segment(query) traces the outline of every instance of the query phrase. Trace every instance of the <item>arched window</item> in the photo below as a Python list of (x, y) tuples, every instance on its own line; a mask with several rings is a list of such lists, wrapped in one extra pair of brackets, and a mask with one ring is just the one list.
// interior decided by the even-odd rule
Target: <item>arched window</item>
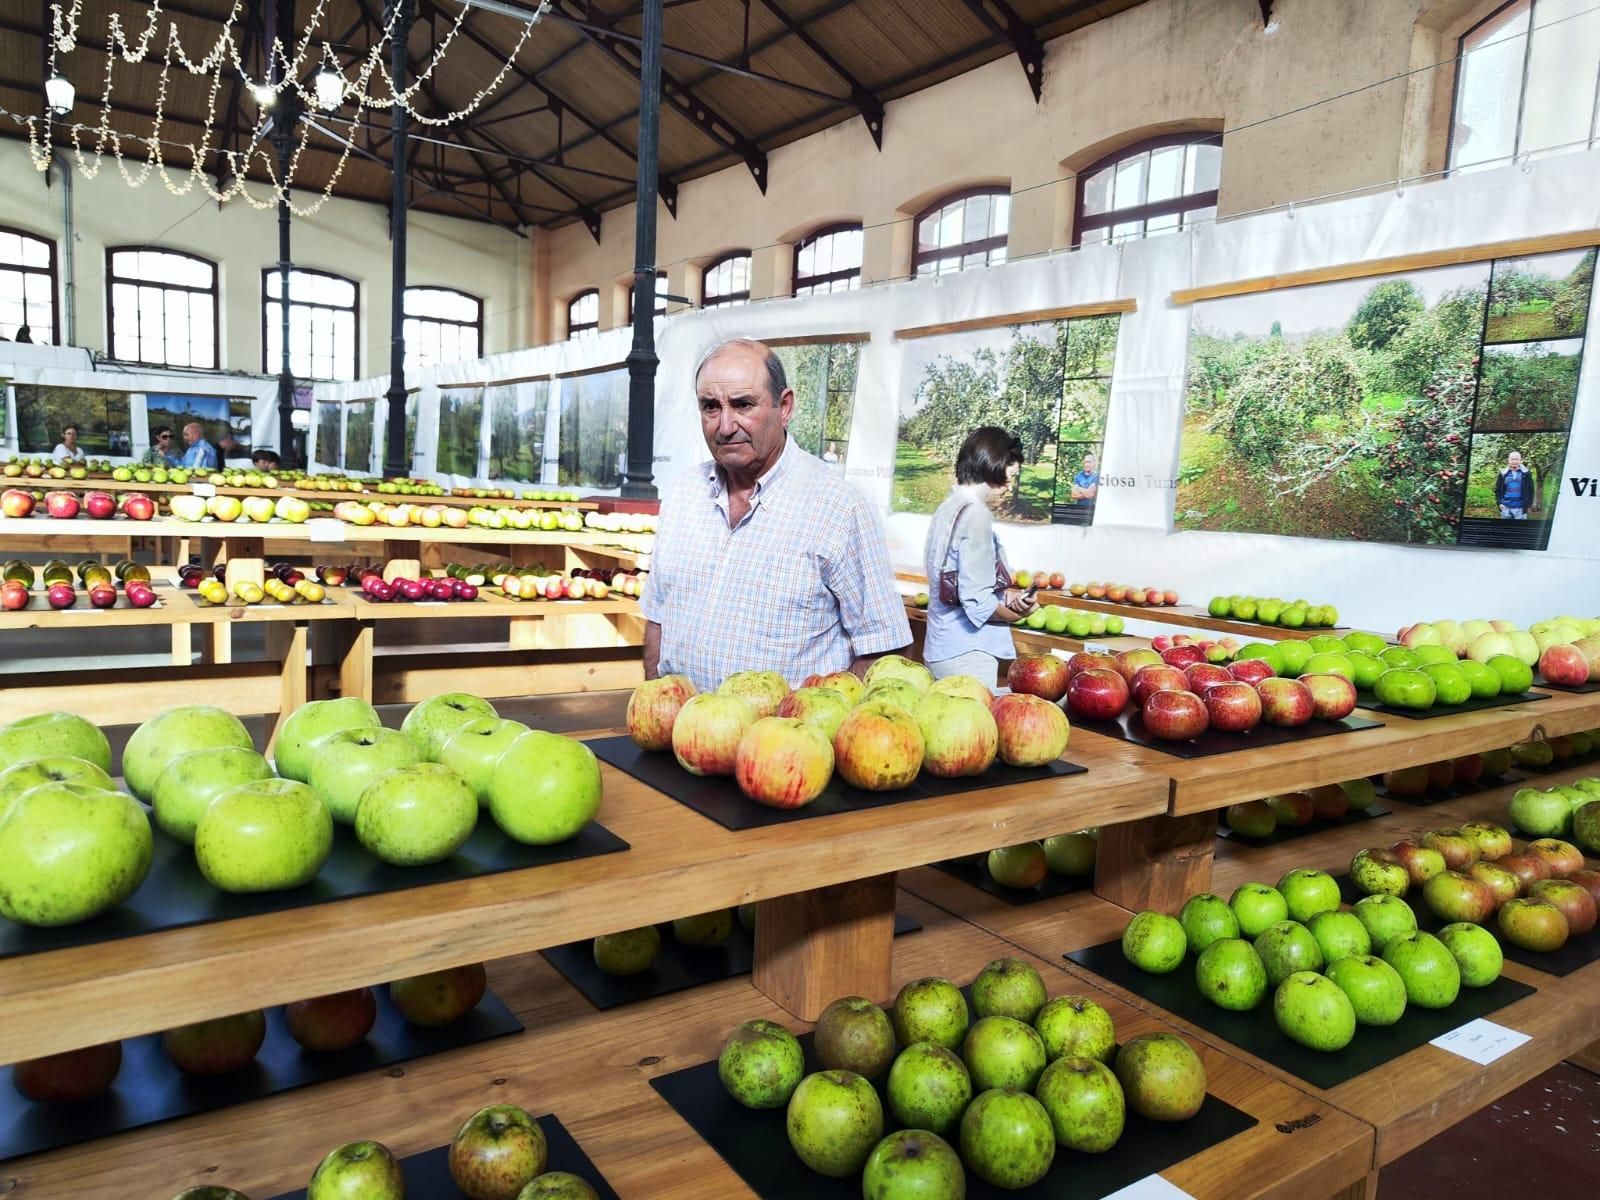
[(1154, 138), (1121, 149), (1078, 173), (1074, 240), (1081, 245), (1129, 239), (1178, 230), (1196, 221), (1215, 218), (1221, 157), (1220, 134), (1183, 133)]
[(216, 369), (219, 362), (217, 265), (213, 262), (193, 254), (147, 247), (120, 247), (107, 249), (107, 296), (111, 354), (114, 359), (142, 364)]
[(916, 217), (913, 273), (918, 276), (949, 274), (971, 268), (1005, 263), (1010, 211), (1010, 195), (1005, 187), (989, 187), (960, 192), (941, 199)]
[(404, 314), (405, 365), (408, 370), (434, 364), (480, 357), (482, 341), (482, 301), (477, 297), (455, 289), (426, 286), (406, 287), (404, 295)]
[(748, 303), (750, 296), (751, 251), (737, 250), (716, 259), (704, 269), (702, 280), (702, 303), (704, 308), (710, 308)]
[(1525, 153), (1538, 154), (1593, 145), (1596, 135), (1597, 85), (1600, 81), (1600, 11), (1585, 0), (1511, 0), (1460, 37), (1448, 165), (1453, 171), (1500, 162)]
[(55, 242), (15, 229), (0, 226), (0, 336), (14, 341), (21, 326), (27, 326), (31, 342), (56, 344), (60, 341), (56, 302), (56, 255)]
[(860, 287), (863, 253), (863, 227), (856, 222), (823, 227), (796, 244), (795, 251), (794, 282), (793, 295), (798, 296), (853, 290)]
[[(331, 273), (304, 268), (291, 270), (289, 282), (290, 368), (296, 378), (346, 381), (358, 378), (359, 288), (355, 281)], [(281, 368), (281, 274), (276, 268), (263, 269), (264, 372), (275, 375)]]
[[(655, 276), (654, 285), (655, 297), (653, 311), (656, 316), (665, 315), (668, 302), (666, 298), (668, 290), (668, 283), (666, 274), (658, 270)], [(628, 291), (629, 304), (628, 302), (629, 323), (632, 323), (635, 309), (633, 288), (630, 284)]]
[(597, 333), (599, 328), (599, 317), (600, 297), (597, 289), (591, 289), (580, 293), (568, 303), (568, 338), (571, 340)]

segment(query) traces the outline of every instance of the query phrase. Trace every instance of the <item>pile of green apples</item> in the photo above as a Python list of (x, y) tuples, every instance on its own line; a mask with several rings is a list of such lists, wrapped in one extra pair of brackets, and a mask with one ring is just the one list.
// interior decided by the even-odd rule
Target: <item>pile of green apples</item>
[[(651, 969), (662, 948), (662, 928), (654, 924), (594, 938), (592, 948), (593, 961), (601, 972), (616, 977), (628, 977), (641, 974)], [(670, 924), (670, 931), (679, 946), (692, 950), (716, 949), (732, 938), (736, 922), (747, 934), (754, 934), (756, 905), (747, 903), (736, 909), (719, 909), (673, 920)]]
[(1069, 878), (1091, 876), (1094, 872), (1097, 853), (1098, 829), (1091, 828), (995, 849), (974, 859), (995, 882), (1007, 887), (1025, 890), (1036, 888), (1051, 874)]
[(1457, 999), (1461, 987), (1485, 987), (1500, 976), (1503, 952), (1492, 934), (1473, 923), (1461, 922), (1447, 926), (1436, 936), (1418, 930), (1415, 914), (1403, 900), (1391, 895), (1369, 895), (1348, 911), (1342, 911), (1339, 884), (1330, 874), (1299, 867), (1286, 873), (1275, 887), (1253, 882), (1240, 886), (1228, 900), (1207, 892), (1189, 898), (1176, 917), (1153, 911), (1139, 913), (1126, 925), (1121, 942), (1124, 957), (1137, 968), (1153, 974), (1171, 974), (1192, 958), (1196, 988), (1210, 1002), (1233, 1013), (1255, 1010), (1270, 998), (1274, 1020), (1282, 1034), (1311, 1049), (1334, 1053), (1353, 1042), (1359, 1026), (1390, 1026), (1400, 1020), (1409, 1005), (1432, 1009), (1446, 1008)]
[(602, 780), (595, 755), (580, 742), (498, 718), (491, 704), (478, 697), (455, 693), (433, 697), (410, 710), (400, 731), (385, 729), (372, 705), (353, 697), (307, 703), (280, 722), (269, 763), (237, 716), (201, 704), (168, 710), (142, 723), (130, 738), (122, 755), (123, 792), (112, 783), (110, 746), (102, 730), (75, 714), (56, 712), (23, 718), (0, 731), (0, 916), (31, 926), (62, 926), (86, 921), (126, 901), (146, 879), (153, 852), (151, 817), (165, 834), (191, 847), (200, 873), (217, 889), (232, 893), (286, 892), (315, 879), (332, 851), (335, 823), (351, 825), (360, 844), (383, 863), (404, 867), (442, 862), (455, 854), (472, 834), (483, 808), (509, 838), (532, 846), (571, 839), (599, 813)]
[(1518, 830), (1533, 838), (1569, 838), (1585, 849), (1600, 855), (1600, 778), (1589, 777), (1547, 789), (1527, 787), (1516, 790), (1508, 804), (1508, 815)]
[(1363, 812), (1376, 802), (1376, 789), (1369, 779), (1362, 777), (1354, 780), (1234, 804), (1225, 811), (1224, 820), (1229, 829), (1243, 836), (1256, 839), (1269, 837), (1279, 828), (1302, 828), (1314, 820), (1341, 822), (1350, 812)]
[(1287, 602), (1279, 598), (1264, 598), (1248, 596), (1230, 595), (1213, 597), (1208, 603), (1207, 610), (1210, 616), (1220, 619), (1230, 619), (1286, 628), (1332, 628), (1338, 624), (1339, 614), (1334, 605), (1314, 605), (1302, 599)]
[[(1154, 1121), (1179, 1122), (1195, 1116), (1206, 1097), (1207, 1078), (1201, 1058), (1183, 1038), (1164, 1032), (1134, 1036), (1118, 1049), (1113, 1020), (1103, 1007), (1081, 995), (1049, 998), (1042, 977), (1029, 962), (1008, 956), (988, 964), (971, 984), (972, 1007), (960, 988), (945, 978), (923, 978), (904, 985), (888, 1012), (860, 996), (840, 998), (825, 1008), (814, 1029), (812, 1056), (818, 1069), (808, 1074), (804, 1050), (788, 1028), (768, 1020), (745, 1021), (730, 1034), (718, 1060), (719, 1077), (731, 1099), (752, 1110), (784, 1109), (789, 1143), (800, 1163), (834, 1179), (860, 1176), (863, 1196), (957, 1200), (966, 1194), (966, 1171), (996, 1188), (1029, 1189), (1048, 1174), (1058, 1148), (1102, 1154), (1118, 1144), (1128, 1110)], [(884, 1137), (886, 1109), (898, 1129)]]
[(1033, 610), (1018, 625), (1028, 630), (1081, 638), (1093, 636), (1116, 636), (1124, 633), (1125, 621), (1119, 616), (1068, 608), (1058, 605), (1044, 605)]

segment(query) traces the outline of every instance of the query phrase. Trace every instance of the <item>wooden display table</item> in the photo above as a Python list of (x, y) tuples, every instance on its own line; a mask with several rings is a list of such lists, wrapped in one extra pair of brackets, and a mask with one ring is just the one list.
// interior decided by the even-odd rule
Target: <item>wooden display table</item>
[(156, 496), (203, 493), (238, 497), (265, 496), (275, 499), (286, 496), (319, 502), (355, 501), (359, 502), (410, 503), (424, 506), (437, 504), (461, 507), (485, 506), (576, 511), (597, 511), (602, 506), (593, 500), (560, 501), (443, 495), (424, 495), (395, 492), (385, 493), (374, 490), (323, 489), (281, 486), (277, 488), (211, 485), (206, 478), (196, 476), (183, 484), (111, 480), (106, 478), (81, 480), (61, 479), (13, 479), (4, 486), (25, 486), (32, 490), (88, 492), (103, 491), (114, 494), (135, 493)]
[[(341, 1142), (374, 1137), (404, 1156), (448, 1143), (461, 1121), (483, 1104), (513, 1103), (559, 1116), (620, 1195), (658, 1200), (702, 1200), (753, 1196), (740, 1179), (651, 1088), (648, 1080), (714, 1058), (731, 1028), (756, 1016), (802, 1028), (741, 978), (602, 1013), (594, 1011), (541, 957), (530, 956), (492, 964), (491, 984), (528, 1026), (525, 1034), (406, 1063), (403, 1069), (371, 1073), (7, 1165), (22, 1200), (60, 1194), (164, 1197), (194, 1183), (228, 1184), (261, 1198), (302, 1187), (322, 1155)], [(1358, 1183), (1370, 1168), (1372, 1131), (1334, 1108), (1196, 1039), (1213, 1093), (1257, 1119), (1255, 1127), (1161, 1173), (1195, 1200), (1322, 1200)], [(911, 978), (943, 974), (965, 983), (988, 961), (1016, 951), (1002, 941), (926, 903), (901, 895), (902, 910), (924, 922), (923, 931), (901, 941), (884, 1001)], [(1064, 974), (1058, 961), (1033, 960), (1051, 994), (1086, 993), (1110, 1011), (1121, 1039), (1171, 1028), (1161, 1020)]]

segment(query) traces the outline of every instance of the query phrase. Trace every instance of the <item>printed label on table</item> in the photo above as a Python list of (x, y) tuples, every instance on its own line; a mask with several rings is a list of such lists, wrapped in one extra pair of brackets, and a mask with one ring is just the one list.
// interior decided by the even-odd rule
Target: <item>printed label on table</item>
[(1487, 1065), (1531, 1040), (1530, 1036), (1484, 1019), (1477, 1018), (1433, 1040), (1429, 1043), (1480, 1065)]
[(1158, 1175), (1150, 1175), (1103, 1198), (1103, 1200), (1194, 1200), (1190, 1195)]
[(211, 498), (217, 495), (217, 490), (215, 486), (209, 483), (194, 483), (191, 487), (192, 493), (196, 496), (204, 498)]
[(345, 523), (335, 518), (313, 518), (305, 522), (309, 540), (315, 542), (328, 542), (343, 543), (345, 539)]

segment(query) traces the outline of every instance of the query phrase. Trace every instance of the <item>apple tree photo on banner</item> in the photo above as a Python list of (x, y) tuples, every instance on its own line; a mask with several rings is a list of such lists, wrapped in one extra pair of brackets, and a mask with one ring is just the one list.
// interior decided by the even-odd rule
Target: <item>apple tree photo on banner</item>
[(842, 470), (847, 456), (861, 348), (861, 342), (821, 342), (775, 346), (775, 353), (784, 366), (789, 384), (796, 396), (788, 431), (799, 447)]
[(1021, 441), (1025, 459), (1015, 492), (997, 516), (1007, 522), (1092, 523), (1119, 318), (1104, 316), (960, 332), (904, 342), (903, 386), (910, 390), (902, 400), (892, 499), (895, 512), (932, 513), (953, 485), (956, 451), (972, 431), (987, 424), (1002, 427)]
[(371, 473), (374, 429), (374, 399), (349, 402), (346, 406), (344, 451), (342, 465), (347, 472), (365, 475)]
[(239, 449), (247, 451), (253, 447), (253, 408), (251, 399), (235, 397), (229, 400), (228, 423)]
[(561, 382), (558, 454), (558, 484), (606, 489), (619, 487), (627, 465), (628, 374), (624, 369), (562, 378)]
[(490, 386), (487, 391), (490, 419), (489, 479), (533, 483), (541, 482), (550, 384), (546, 379)]
[(483, 388), (476, 386), (441, 389), (438, 410), (438, 436), (435, 468), (439, 473), (474, 478), (478, 473), (478, 462), (483, 409)]
[(77, 444), (88, 456), (131, 456), (132, 444), (129, 398), (128, 393), (84, 388), (17, 384), (14, 389), (18, 421), (19, 449), (23, 454), (48, 455), (61, 440), (62, 429), (69, 424), (77, 427)]
[(170, 452), (181, 457), (186, 446), (181, 432), (187, 424), (198, 422), (202, 427), (204, 439), (218, 446), (222, 436), (233, 431), (231, 402), (227, 397), (156, 393), (146, 393), (146, 410), (149, 445), (156, 446), (155, 429), (164, 426), (173, 431)]
[(342, 468), (342, 406), (333, 403), (315, 402), (314, 407), (316, 424), (315, 435), (315, 460), (328, 467)]

